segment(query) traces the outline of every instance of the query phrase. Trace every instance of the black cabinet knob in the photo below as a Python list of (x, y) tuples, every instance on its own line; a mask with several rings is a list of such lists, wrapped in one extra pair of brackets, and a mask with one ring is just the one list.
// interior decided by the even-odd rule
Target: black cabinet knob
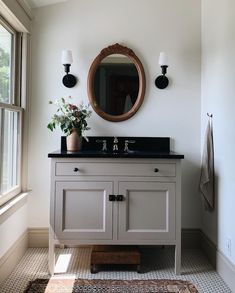
[(109, 197), (109, 201), (115, 201), (116, 200), (116, 196), (112, 194), (110, 194)]
[(154, 172), (157, 172), (155, 173), (159, 172), (159, 169), (158, 168), (154, 168)]
[(75, 167), (74, 170), (74, 172), (78, 172), (79, 170), (79, 168)]
[(123, 201), (124, 200), (124, 196), (120, 194), (121, 195), (117, 195), (116, 197), (116, 201)]

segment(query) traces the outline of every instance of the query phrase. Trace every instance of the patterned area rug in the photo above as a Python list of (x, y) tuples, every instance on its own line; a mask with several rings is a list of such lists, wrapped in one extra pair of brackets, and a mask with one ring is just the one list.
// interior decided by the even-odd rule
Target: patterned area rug
[(171, 293), (198, 293), (198, 292), (194, 285), (188, 281), (178, 280), (99, 280), (65, 279), (38, 279), (29, 283), (29, 287), (25, 290), (25, 293), (56, 293), (92, 293), (90, 292), (99, 293), (138, 293), (146, 292), (151, 293), (162, 293), (166, 292)]

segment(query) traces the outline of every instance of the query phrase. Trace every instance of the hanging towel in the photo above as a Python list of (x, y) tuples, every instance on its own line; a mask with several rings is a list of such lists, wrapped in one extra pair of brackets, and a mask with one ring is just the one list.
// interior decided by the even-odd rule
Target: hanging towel
[(200, 184), (199, 185), (200, 191), (201, 191), (204, 204), (206, 210), (213, 210), (214, 208), (214, 158), (213, 141), (212, 124), (210, 120), (212, 118), (210, 118), (208, 122), (207, 129), (206, 129), (204, 146), (202, 159), (201, 168)]

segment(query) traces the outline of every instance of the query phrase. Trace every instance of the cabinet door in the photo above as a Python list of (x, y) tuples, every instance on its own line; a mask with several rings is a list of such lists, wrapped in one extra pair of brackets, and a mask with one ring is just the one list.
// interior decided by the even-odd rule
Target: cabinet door
[(109, 194), (113, 194), (113, 182), (83, 182), (56, 182), (55, 201), (55, 231), (57, 238), (64, 239), (112, 239), (112, 215), (113, 205), (111, 201), (109, 201)]
[(118, 215), (119, 227), (118, 238), (124, 240), (162, 240), (167, 239), (171, 240), (175, 239), (175, 183), (145, 182), (119, 182), (119, 193), (124, 196), (124, 200), (119, 203), (119, 210)]

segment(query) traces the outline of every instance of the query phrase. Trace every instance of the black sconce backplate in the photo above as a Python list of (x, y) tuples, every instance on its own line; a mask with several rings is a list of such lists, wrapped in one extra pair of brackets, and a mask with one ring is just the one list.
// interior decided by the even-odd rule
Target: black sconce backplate
[(69, 88), (71, 88), (75, 86), (77, 81), (75, 76), (71, 74), (67, 74), (63, 77), (62, 81), (64, 85), (65, 86)]
[(156, 87), (160, 89), (164, 89), (168, 86), (169, 82), (168, 78), (164, 75), (161, 75), (157, 77), (155, 81), (155, 83)]

